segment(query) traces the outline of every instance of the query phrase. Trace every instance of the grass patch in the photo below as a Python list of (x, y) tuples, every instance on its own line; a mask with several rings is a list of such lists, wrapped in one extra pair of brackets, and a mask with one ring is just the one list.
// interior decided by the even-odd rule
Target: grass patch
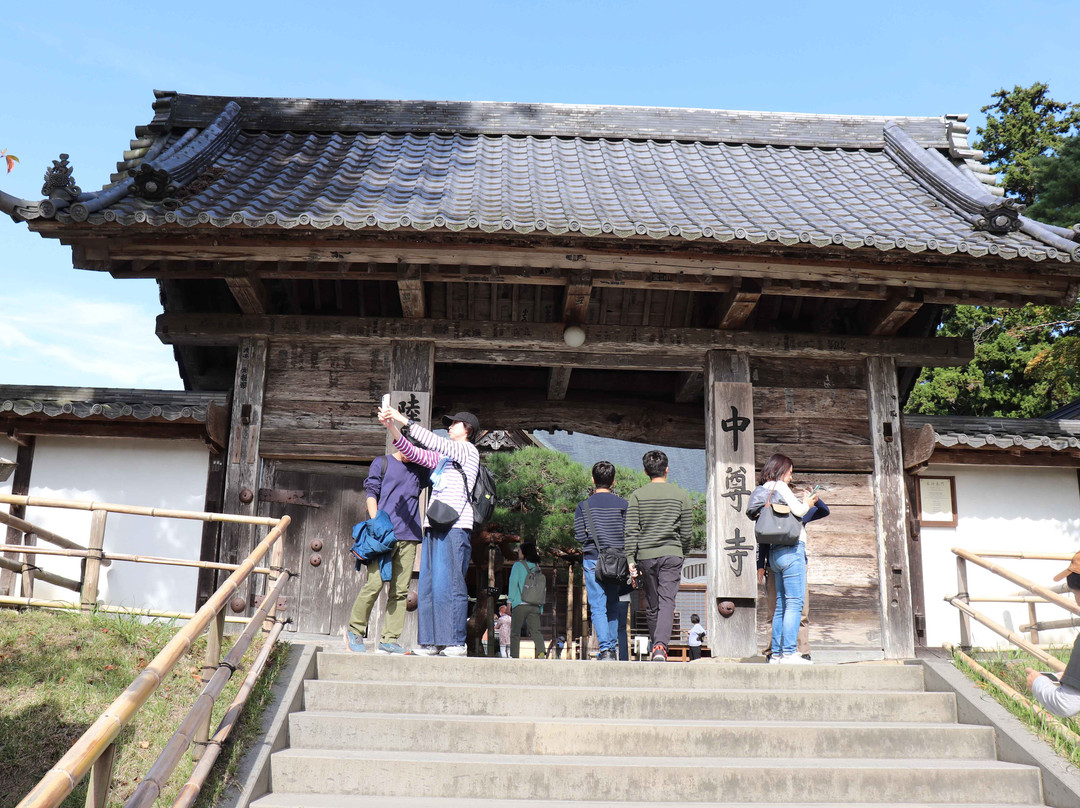
[[(956, 667), (1016, 717), (1025, 723), (1033, 732), (1050, 745), (1058, 754), (1067, 759), (1075, 766), (1080, 767), (1080, 746), (1071, 740), (1063, 737), (1055, 730), (1055, 719), (1038, 713), (1007, 695), (972, 668), (954, 652), (953, 660)], [(1039, 670), (1046, 670), (1046, 664), (1020, 649), (1002, 649), (994, 651), (968, 654), (991, 673), (1023, 695), (1036, 702), (1027, 687), (1025, 668), (1029, 667)], [(1071, 655), (1071, 648), (1063, 647), (1047, 651), (1053, 656), (1067, 663)], [(1074, 733), (1080, 734), (1080, 726), (1075, 719), (1056, 719)]]
[[(15, 805), (26, 794), (169, 641), (180, 628), (171, 621), (144, 622), (134, 617), (99, 614), (0, 609), (0, 805)], [(122, 806), (153, 763), (203, 688), (200, 677), (205, 640), (202, 636), (120, 734), (109, 804)], [(198, 805), (211, 807), (229, 785), (244, 750), (258, 734), (260, 716), (269, 700), (270, 685), (287, 660), (288, 646), (279, 643), (201, 793)], [(213, 731), (242, 682), (262, 643), (258, 635), (215, 705), (211, 727)], [(158, 801), (170, 805), (195, 766), (189, 755), (184, 756)], [(84, 778), (62, 805), (73, 808), (84, 805), (88, 777)], [(235, 638), (225, 637), (223, 656)]]

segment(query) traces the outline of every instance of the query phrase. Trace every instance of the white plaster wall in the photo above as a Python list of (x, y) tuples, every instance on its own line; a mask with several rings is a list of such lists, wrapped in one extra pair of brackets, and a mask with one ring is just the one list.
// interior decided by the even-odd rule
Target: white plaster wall
[[(1016, 551), (1072, 554), (1080, 550), (1080, 490), (1076, 469), (933, 465), (921, 473), (928, 476), (955, 476), (959, 525), (955, 528), (922, 527), (921, 536), (928, 646), (938, 646), (944, 642), (959, 643), (959, 611), (942, 599), (958, 592), (956, 556), (950, 551), (954, 545), (972, 551)], [(1018, 592), (1019, 586), (968, 562), (968, 589), (971, 596), (1006, 595)], [(994, 562), (1036, 583), (1052, 587), (1052, 577), (1069, 562), (999, 559)], [(979, 603), (972, 605), (988, 617), (1014, 631), (1029, 622), (1027, 604)], [(975, 646), (995, 647), (1009, 644), (992, 631), (972, 620), (972, 641)], [(1070, 630), (1041, 633), (1041, 642), (1071, 644), (1076, 633)], [(1069, 615), (1059, 608), (1043, 604), (1037, 611), (1040, 620), (1060, 619)]]
[[(208, 449), (199, 441), (38, 437), (36, 444), (31, 477), (31, 496), (197, 511), (204, 510)], [(195, 607), (197, 569), (116, 561), (101, 571), (99, 598), (104, 603), (135, 608), (192, 612)], [(203, 522), (117, 514), (108, 515), (104, 546), (106, 551), (198, 560)], [(89, 511), (31, 507), (27, 512), (26, 520), (85, 545), (88, 540), (91, 516)], [(38, 555), (36, 565), (73, 579), (79, 578), (79, 560)], [(78, 593), (36, 581), (35, 597), (77, 601)], [(2, 492), (10, 494), (10, 480), (0, 485)]]

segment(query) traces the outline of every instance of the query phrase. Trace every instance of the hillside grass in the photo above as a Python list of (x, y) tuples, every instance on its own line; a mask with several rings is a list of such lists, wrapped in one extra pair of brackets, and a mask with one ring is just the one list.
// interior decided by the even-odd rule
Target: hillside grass
[[(973, 669), (954, 652), (953, 661), (957, 668), (964, 673), (981, 689), (985, 691), (1047, 743), (1060, 755), (1066, 758), (1075, 766), (1080, 767), (1080, 745), (1058, 733), (1054, 723), (1059, 722), (1072, 732), (1080, 735), (1080, 724), (1074, 719), (1057, 719), (1038, 713), (1004, 693), (995, 685), (987, 680), (977, 671)], [(986, 669), (1034, 703), (1036, 703), (1027, 686), (1025, 668), (1031, 667), (1037, 670), (1047, 670), (1046, 664), (1020, 649), (1003, 649), (969, 654)], [(1071, 655), (1070, 646), (1048, 650), (1051, 655), (1067, 663)]]
[[(0, 609), (0, 805), (16, 805), (167, 643), (180, 627), (172, 621), (147, 622), (124, 616), (31, 610)], [(137, 786), (203, 689), (200, 676), (206, 641), (202, 635), (119, 736), (109, 805), (121, 806)], [(270, 686), (288, 658), (288, 646), (279, 642), (200, 795), (197, 806), (212, 806), (230, 784), (243, 752), (257, 736), (261, 714), (270, 700)], [(246, 675), (264, 639), (258, 635), (215, 705), (211, 727), (213, 732)], [(177, 767), (157, 804), (171, 804), (195, 765), (188, 752)], [(89, 777), (85, 777), (61, 805), (71, 808), (84, 805)], [(226, 636), (222, 656), (231, 648), (234, 637)]]

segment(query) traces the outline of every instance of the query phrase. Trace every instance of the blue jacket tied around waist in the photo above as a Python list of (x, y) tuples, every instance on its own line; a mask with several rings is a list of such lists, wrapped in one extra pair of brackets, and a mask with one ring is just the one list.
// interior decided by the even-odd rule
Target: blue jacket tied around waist
[(392, 523), (388, 514), (380, 510), (374, 518), (355, 525), (352, 531), (354, 542), (351, 552), (357, 560), (355, 569), (360, 570), (361, 563), (368, 563), (374, 560), (379, 563), (381, 581), (387, 582), (392, 578), (392, 563), (391, 552), (397, 539), (394, 533)]

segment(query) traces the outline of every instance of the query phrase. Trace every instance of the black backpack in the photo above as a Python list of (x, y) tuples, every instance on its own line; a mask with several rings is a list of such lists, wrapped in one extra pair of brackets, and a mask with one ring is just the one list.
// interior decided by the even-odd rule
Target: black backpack
[[(484, 465), (480, 463), (476, 480), (469, 495), (470, 504), (473, 510), (475, 526), (482, 526), (489, 521), (495, 508), (497, 491), (495, 478), (492, 474)], [(467, 489), (467, 477), (462, 467), (456, 461), (452, 461), (463, 477)]]

